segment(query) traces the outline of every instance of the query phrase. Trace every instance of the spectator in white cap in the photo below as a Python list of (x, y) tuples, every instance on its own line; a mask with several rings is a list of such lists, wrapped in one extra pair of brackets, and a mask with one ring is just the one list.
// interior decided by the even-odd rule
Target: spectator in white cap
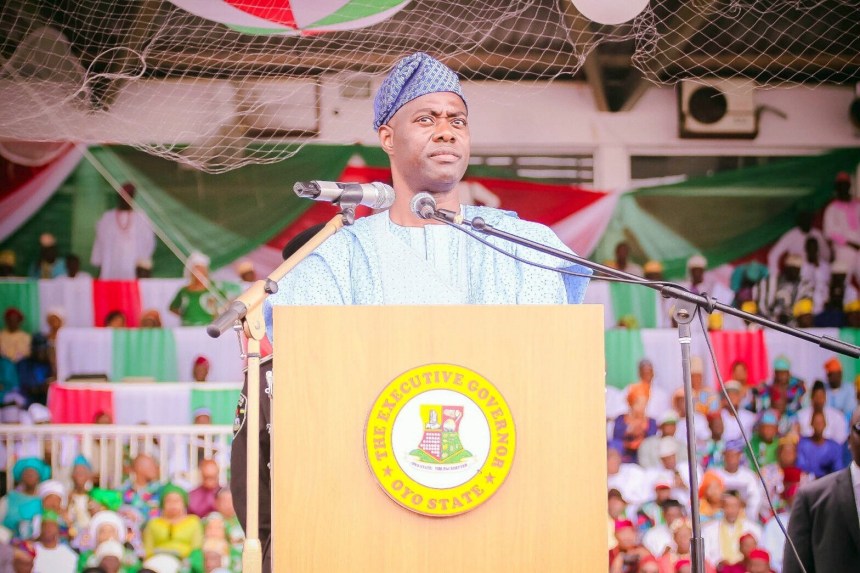
[(670, 408), (666, 410), (657, 418), (658, 430), (658, 434), (645, 439), (639, 449), (638, 454), (638, 462), (644, 469), (661, 466), (659, 453), (661, 444), (665, 443), (664, 438), (668, 438), (675, 442), (677, 459), (683, 462), (687, 460), (687, 455), (685, 442), (680, 440), (676, 437), (676, 433), (678, 421), (678, 417), (676, 412)]
[(115, 556), (121, 563), (125, 571), (136, 571), (140, 563), (140, 559), (129, 545), (125, 544), (127, 527), (125, 522), (120, 515), (112, 511), (104, 510), (97, 513), (90, 522), (87, 532), (88, 545), (96, 548), (81, 552), (80, 563), (85, 567), (94, 567), (103, 566), (103, 560), (106, 555)]
[[(678, 461), (676, 442), (672, 437), (666, 437), (661, 439), (658, 450), (660, 458), (660, 466), (646, 470), (650, 485), (649, 491), (654, 491), (657, 483), (667, 483), (672, 485), (671, 497), (680, 501), (686, 505), (689, 505), (690, 493), (689, 476), (687, 465)], [(701, 468), (697, 467), (698, 476), (701, 477)]]
[[(65, 485), (60, 481), (56, 479), (50, 479), (40, 483), (38, 487), (38, 494), (41, 499), (42, 508), (42, 512), (53, 512), (56, 516), (56, 522), (59, 529), (58, 531), (61, 541), (68, 544), (70, 540), (70, 521), (68, 517), (67, 505), (68, 491)], [(34, 529), (38, 532), (42, 519), (37, 515), (34, 519)]]
[(648, 485), (645, 473), (639, 465), (634, 463), (622, 463), (623, 445), (618, 441), (613, 440), (608, 443), (607, 458), (608, 487), (623, 493), (624, 497), (634, 505), (642, 504), (648, 497)]
[(742, 439), (727, 441), (723, 455), (723, 467), (713, 469), (723, 481), (727, 490), (737, 490), (746, 505), (746, 516), (752, 520), (758, 520), (759, 512), (762, 501), (762, 486), (756, 474), (742, 463), (746, 460), (745, 445)]
[[(726, 391), (732, 404), (737, 412), (740, 424), (747, 436), (751, 436), (756, 420), (756, 415), (750, 411), (740, 407), (745, 394), (745, 389), (740, 381), (734, 380), (727, 380), (725, 384)], [(723, 406), (720, 413), (723, 423), (724, 430), (722, 438), (725, 442), (742, 438), (740, 427), (731, 412), (729, 405), (723, 397)]]
[(106, 573), (118, 573), (125, 564), (123, 561), (124, 555), (124, 547), (120, 542), (113, 540), (109, 540), (99, 544), (93, 555), (93, 564), (87, 566), (101, 568)]
[(219, 299), (223, 300), (223, 294), (217, 291), (209, 278), (209, 258), (198, 252), (193, 252), (186, 261), (185, 277), (189, 280), (188, 284), (181, 288), (170, 304), (170, 311), (180, 317), (183, 326), (202, 326), (210, 323), (218, 311), (220, 305)]
[(707, 268), (707, 259), (699, 253), (690, 257), (687, 262), (686, 267), (689, 280), (682, 284), (689, 290), (697, 294), (709, 291), (705, 286), (705, 272)]
[(67, 273), (65, 260), (58, 257), (58, 250), (55, 236), (50, 233), (43, 233), (39, 239), (40, 247), (39, 258), (33, 262), (30, 268), (29, 277), (36, 279), (50, 279), (65, 276)]
[(803, 258), (799, 255), (792, 254), (786, 257), (783, 270), (778, 276), (771, 300), (767, 301), (768, 306), (766, 314), (772, 319), (786, 325), (792, 320), (794, 305), (800, 300), (805, 298), (812, 299), (814, 294), (814, 289), (812, 284), (802, 278), (801, 273)]

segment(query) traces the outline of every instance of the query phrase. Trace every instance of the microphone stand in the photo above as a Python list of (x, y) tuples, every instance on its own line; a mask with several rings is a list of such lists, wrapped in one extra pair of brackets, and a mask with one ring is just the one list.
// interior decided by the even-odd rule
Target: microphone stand
[(589, 260), (574, 254), (553, 248), (493, 227), (480, 217), (468, 220), (450, 210), (431, 208), (416, 214), (421, 218), (431, 218), (456, 227), (464, 225), (485, 235), (499, 238), (569, 262), (575, 263), (604, 274), (659, 291), (663, 297), (677, 299), (673, 317), (678, 325), (679, 341), (681, 346), (683, 378), (686, 410), (685, 411), (692, 528), (691, 553), (693, 573), (704, 573), (704, 543), (702, 538), (698, 495), (698, 486), (693, 400), (690, 366), (691, 324), (698, 306), (710, 313), (716, 310), (782, 332), (832, 351), (856, 358), (860, 357), (860, 347), (826, 336), (819, 336), (775, 322), (760, 316), (750, 314), (719, 302), (708, 295), (695, 294), (676, 284), (654, 284), (642, 278)]
[[(279, 280), (315, 249), (344, 226), (354, 223), (356, 203), (340, 202), (341, 211), (307, 242), (263, 280), (258, 280), (207, 326), (207, 333), (215, 339), (231, 328), (237, 333), (240, 349), (240, 359), (248, 359), (247, 372), (247, 456), (246, 479), (247, 485), (246, 508), (246, 528), (242, 554), (242, 571), (249, 573), (260, 573), (262, 569), (262, 548), (259, 538), (260, 390), (260, 344), (266, 333), (263, 311), (263, 303), (267, 296), (277, 292)], [(247, 351), (242, 352), (241, 332), (248, 338)]]

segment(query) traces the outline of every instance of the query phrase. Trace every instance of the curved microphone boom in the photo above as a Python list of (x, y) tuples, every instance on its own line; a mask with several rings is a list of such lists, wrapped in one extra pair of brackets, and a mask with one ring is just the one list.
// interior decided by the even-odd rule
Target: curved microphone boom
[(319, 181), (296, 182), (293, 189), (299, 197), (339, 204), (364, 205), (373, 209), (387, 209), (393, 204), (395, 196), (394, 188), (381, 182), (365, 183), (347, 183)]
[(436, 202), (432, 195), (426, 192), (421, 192), (414, 196), (410, 203), (410, 209), (413, 214), (422, 219), (431, 219), (436, 212)]

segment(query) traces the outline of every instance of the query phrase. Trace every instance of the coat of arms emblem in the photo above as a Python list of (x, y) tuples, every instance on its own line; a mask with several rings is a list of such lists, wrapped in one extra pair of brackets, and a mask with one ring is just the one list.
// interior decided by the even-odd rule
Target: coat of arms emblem
[(472, 453), (463, 447), (459, 433), (459, 428), (464, 412), (464, 406), (422, 405), (420, 409), (424, 428), (423, 436), (417, 448), (410, 452), (410, 460), (419, 464), (446, 465), (461, 464), (468, 461), (473, 457)]

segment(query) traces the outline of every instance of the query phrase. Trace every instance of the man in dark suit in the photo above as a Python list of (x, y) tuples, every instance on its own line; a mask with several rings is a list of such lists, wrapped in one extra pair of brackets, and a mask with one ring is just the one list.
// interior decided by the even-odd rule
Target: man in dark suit
[[(853, 460), (849, 467), (816, 480), (799, 490), (790, 514), (788, 533), (796, 548), (801, 561), (807, 573), (844, 573), (860, 571), (860, 406), (853, 411), (850, 424), (849, 447)], [(802, 570), (788, 543), (784, 550), (784, 573), (800, 573)]]

